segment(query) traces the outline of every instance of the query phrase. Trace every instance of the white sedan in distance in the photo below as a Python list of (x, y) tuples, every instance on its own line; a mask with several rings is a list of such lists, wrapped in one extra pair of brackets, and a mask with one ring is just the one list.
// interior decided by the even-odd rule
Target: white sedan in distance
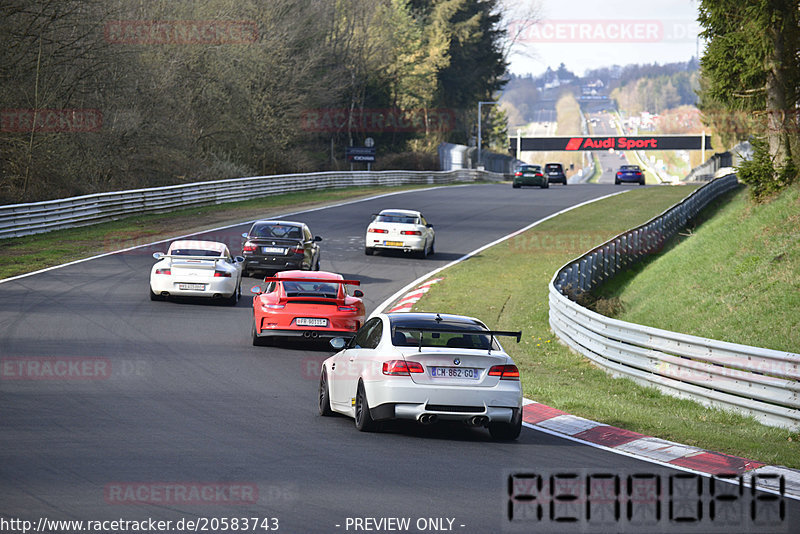
[(211, 241), (189, 240), (180, 240), (172, 243), (166, 254), (159, 252), (154, 253), (153, 257), (158, 260), (151, 268), (150, 283), (150, 300), (163, 300), (168, 297), (205, 297), (224, 300), (228, 305), (236, 305), (241, 295), (242, 266), (245, 259), (240, 256), (232, 257), (226, 244)]
[(432, 226), (419, 211), (396, 209), (386, 209), (375, 215), (372, 221), (368, 226), (365, 241), (365, 255), (372, 255), (378, 249), (400, 250), (407, 252), (413, 252), (424, 258), (428, 255), (434, 253), (435, 232)]
[(521, 332), (492, 331), (477, 319), (465, 316), (427, 313), (393, 313), (375, 315), (348, 341), (337, 337), (330, 343), (338, 352), (323, 362), (319, 385), (319, 414), (325, 416), (337, 412), (354, 418), (357, 429), (361, 431), (374, 431), (379, 421), (402, 419), (428, 424), (440, 421), (461, 421), (470, 426), (487, 427), (492, 437), (498, 440), (514, 440), (520, 435), (522, 420), (522, 395), (518, 368), (496, 340), (497, 336), (514, 336), (519, 343)]

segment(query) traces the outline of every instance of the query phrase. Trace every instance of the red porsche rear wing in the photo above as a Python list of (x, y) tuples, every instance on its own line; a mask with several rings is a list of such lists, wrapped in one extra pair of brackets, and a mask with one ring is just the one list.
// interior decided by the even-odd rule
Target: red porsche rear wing
[(286, 277), (267, 277), (263, 280), (266, 282), (308, 282), (331, 283), (335, 284), (360, 285), (360, 281), (356, 280), (337, 280), (318, 278), (309, 278), (298, 277), (294, 278)]

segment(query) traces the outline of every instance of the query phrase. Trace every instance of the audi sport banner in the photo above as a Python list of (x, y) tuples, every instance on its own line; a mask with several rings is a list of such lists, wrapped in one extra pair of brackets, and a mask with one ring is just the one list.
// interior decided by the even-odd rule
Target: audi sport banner
[[(604, 136), (560, 137), (524, 137), (520, 139), (520, 147), (522, 151), (566, 151), (617, 150), (701, 150), (703, 146), (703, 139), (701, 135), (688, 136), (684, 135), (667, 135), (665, 136)], [(513, 153), (516, 149), (517, 143), (517, 137), (509, 137), (510, 148)], [(705, 147), (711, 149), (711, 136), (705, 136)]]

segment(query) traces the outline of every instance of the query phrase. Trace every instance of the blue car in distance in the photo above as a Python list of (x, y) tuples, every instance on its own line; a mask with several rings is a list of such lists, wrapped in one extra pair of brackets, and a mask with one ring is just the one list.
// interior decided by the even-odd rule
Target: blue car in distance
[(638, 165), (622, 165), (617, 172), (615, 176), (615, 185), (618, 185), (624, 182), (627, 183), (637, 183), (640, 185), (645, 185), (645, 178), (643, 173)]

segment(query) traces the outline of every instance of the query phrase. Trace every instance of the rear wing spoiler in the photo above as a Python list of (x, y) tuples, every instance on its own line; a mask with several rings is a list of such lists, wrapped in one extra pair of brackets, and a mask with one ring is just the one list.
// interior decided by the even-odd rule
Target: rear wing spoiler
[(343, 284), (360, 286), (360, 281), (356, 280), (339, 280), (321, 279), (306, 277), (308, 278), (298, 277), (294, 278), (286, 277), (267, 277), (263, 280), (266, 282), (315, 282), (324, 283)]
[(166, 258), (184, 260), (194, 260), (215, 261), (225, 261), (229, 258), (225, 257), (213, 256), (202, 256), (180, 255), (174, 255), (155, 253), (153, 255), (155, 259), (161, 259)]
[[(421, 334), (426, 332), (435, 333), (442, 333), (468, 335), (486, 335), (490, 336), (490, 341), (488, 350), (490, 354), (493, 343), (495, 336), (502, 336), (515, 337), (518, 343), (520, 342), (522, 333), (521, 331), (503, 331), (493, 330), (471, 329), (458, 329), (431, 327), (413, 327), (395, 326), (393, 331), (410, 332), (418, 332)], [(422, 337), (420, 334), (418, 349), (421, 353), (422, 343)]]

